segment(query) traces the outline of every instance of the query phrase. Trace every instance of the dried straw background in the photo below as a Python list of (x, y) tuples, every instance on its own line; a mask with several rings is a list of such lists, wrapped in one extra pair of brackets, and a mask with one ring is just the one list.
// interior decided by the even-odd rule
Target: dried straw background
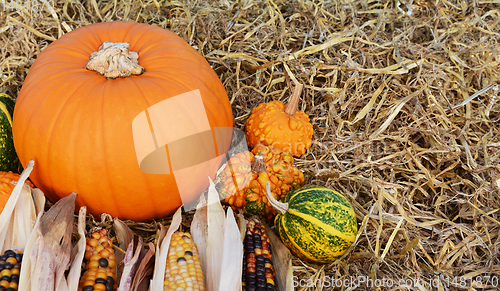
[[(316, 265), (293, 259), (294, 275), (305, 280), (359, 279), (363, 278), (393, 280), (394, 286), (381, 286), (380, 290), (467, 290), (474, 281), (496, 276), (489, 284), (492, 291), (500, 278), (500, 101), (498, 94), (500, 78), (500, 2), (492, 0), (377, 1), (373, 0), (310, 1), (290, 0), (223, 1), (103, 0), (27, 1), (2, 0), (0, 7), (0, 91), (16, 96), (33, 61), (46, 46), (65, 33), (83, 25), (101, 21), (132, 20), (160, 26), (174, 31), (206, 57), (226, 87), (234, 111), (235, 125), (242, 129), (252, 108), (260, 103), (276, 99), (286, 101), (291, 92), (289, 86), (295, 82), (303, 83), (305, 88), (300, 106), (311, 118), (315, 131), (312, 149), (295, 162), (306, 174), (306, 184), (325, 185), (341, 191), (349, 197), (355, 208), (361, 226), (356, 244), (346, 257), (332, 264)], [(155, 240), (155, 225), (128, 223), (148, 240)], [(420, 286), (399, 284), (399, 279), (422, 279)], [(297, 287), (296, 290), (334, 290), (318, 283), (315, 287)], [(367, 284), (361, 284), (357, 290), (374, 290)], [(291, 77), (287, 83), (284, 71)]]

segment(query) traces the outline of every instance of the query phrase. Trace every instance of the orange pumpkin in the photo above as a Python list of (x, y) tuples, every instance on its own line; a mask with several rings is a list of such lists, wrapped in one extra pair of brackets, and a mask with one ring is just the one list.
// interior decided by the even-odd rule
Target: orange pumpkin
[(261, 144), (278, 148), (295, 156), (302, 156), (312, 144), (313, 127), (307, 114), (297, 110), (300, 95), (303, 85), (297, 84), (287, 106), (280, 101), (274, 101), (267, 103), (262, 103), (253, 109), (251, 114), (246, 123), (245, 134), (246, 139), (250, 147), (254, 148), (257, 144)]
[(33, 158), (38, 168), (32, 174), (31, 179), (53, 202), (73, 192), (78, 193), (77, 207), (85, 205), (90, 213), (98, 215), (104, 212), (123, 219), (145, 221), (169, 215), (181, 205), (195, 201), (208, 186), (208, 176), (213, 179), (229, 147), (233, 122), (231, 106), (224, 87), (206, 60), (186, 42), (170, 31), (154, 26), (132, 22), (115, 21), (84, 26), (65, 35), (48, 46), (38, 57), (31, 67), (17, 99), (14, 115), (13, 132), (15, 148), (23, 165)]
[[(2, 171), (0, 173), (0, 213), (2, 212), (15, 186), (15, 181), (16, 183), (19, 179), (20, 175), (12, 172), (10, 171), (6, 172)], [(34, 186), (28, 181), (26, 182), (30, 184), (30, 186)]]

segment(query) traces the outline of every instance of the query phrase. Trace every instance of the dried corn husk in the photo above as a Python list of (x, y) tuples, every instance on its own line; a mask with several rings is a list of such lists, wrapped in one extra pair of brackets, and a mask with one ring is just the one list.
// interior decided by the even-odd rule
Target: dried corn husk
[(146, 280), (151, 277), (153, 273), (154, 267), (155, 245), (151, 241), (148, 245), (148, 250), (143, 249), (140, 256), (138, 260), (139, 261), (138, 266), (129, 291), (148, 291), (149, 281), (150, 280)]
[(30, 161), (20, 176), (18, 181), (11, 194), (3, 210), (0, 214), (0, 251), (11, 249), (18, 251), (24, 251), (25, 247), (36, 222), (43, 213), (45, 202), (45, 196), (41, 190), (32, 188), (25, 182), (33, 169), (34, 161)]
[(275, 269), (276, 275), (276, 279), (277, 287), (278, 291), (294, 291), (293, 279), (292, 256), (288, 248), (283, 244), (278, 236), (274, 232), (269, 225), (265, 225), (267, 235), (270, 241), (270, 245), (272, 254), (272, 259), (273, 265)]
[(117, 271), (116, 277), (117, 281), (117, 285), (119, 286), (121, 281), (121, 277), (125, 266), (123, 262), (127, 254), (128, 248), (130, 243), (133, 242), (134, 234), (126, 224), (116, 218), (114, 220), (109, 214), (102, 214), (101, 217), (101, 223), (106, 223), (113, 220), (113, 227), (115, 231), (117, 240), (117, 244), (114, 245), (114, 247), (118, 247), (121, 250), (115, 252), (116, 265)]
[(133, 243), (134, 239), (134, 234), (132, 230), (121, 220), (117, 218), (113, 218), (113, 226), (116, 233), (116, 237), (118, 241), (118, 246), (122, 249), (127, 249), (130, 243)]
[(191, 226), (191, 232), (193, 239), (197, 245), (204, 274), (206, 291), (236, 291), (241, 290), (241, 280), (243, 256), (243, 245), (240, 230), (233, 213), (232, 209), (228, 207), (226, 216), (220, 203), (219, 196), (215, 188), (214, 184), (210, 179), (210, 185), (207, 196), (202, 198), (200, 205), (207, 205), (198, 208), (193, 218)]
[(139, 256), (141, 252), (143, 246), (142, 237), (138, 237), (138, 242), (135, 247), (133, 241), (129, 244), (124, 260), (124, 267), (120, 281), (117, 291), (127, 291), (131, 288), (133, 278), (135, 274), (136, 269)]
[[(72, 252), (71, 238), (73, 227), (76, 193), (73, 193), (60, 200), (45, 213), (36, 224), (34, 230), (31, 235), (25, 249), (19, 285), (19, 290), (69, 291), (69, 285), (74, 286), (78, 284), (78, 279), (74, 274), (79, 272), (81, 266), (81, 262), (75, 262), (71, 265), (70, 260)], [(69, 278), (71, 282), (70, 285), (65, 275), (66, 270), (71, 266), (70, 273), (74, 276)], [(31, 276), (25, 276), (28, 272)], [(78, 253), (75, 257), (79, 257)]]
[(146, 251), (144, 250), (142, 237), (135, 234), (132, 231), (124, 222), (117, 218), (114, 218), (114, 226), (117, 238), (119, 242), (120, 248), (127, 249), (125, 256), (123, 260), (124, 266), (119, 284), (117, 291), (130, 291), (137, 273), (137, 271), (142, 259), (144, 258)]
[[(45, 196), (41, 190), (32, 188), (25, 182), (33, 169), (35, 162), (31, 160), (23, 171), (6, 204), (0, 216), (0, 251), (11, 249), (21, 252), (25, 252), (30, 241), (34, 229), (39, 222), (42, 216), (45, 203)], [(31, 279), (30, 269), (25, 267), (24, 259), (20, 273), (19, 290), (28, 290), (21, 287), (21, 282), (29, 282)]]
[(86, 222), (86, 207), (81, 207), (79, 211), (78, 225), (78, 229), (79, 239), (72, 249), (71, 262), (70, 273), (69, 271), (67, 282), (69, 291), (77, 291), (81, 274), (81, 269), (84, 256), (85, 252), (86, 242), (86, 232), (85, 228)]
[(160, 228), (160, 233), (158, 241), (156, 248), (155, 259), (155, 265), (153, 273), (153, 276), (149, 290), (154, 291), (162, 291), (164, 282), (165, 274), (166, 262), (171, 238), (173, 233), (178, 230), (182, 220), (181, 211), (182, 211), (180, 206), (174, 215), (170, 226), (168, 230), (161, 224), (159, 224)]

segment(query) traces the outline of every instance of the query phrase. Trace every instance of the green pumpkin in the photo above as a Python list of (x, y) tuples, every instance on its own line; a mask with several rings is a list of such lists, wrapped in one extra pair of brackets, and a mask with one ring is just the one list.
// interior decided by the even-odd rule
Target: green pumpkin
[(341, 193), (325, 187), (317, 186), (307, 186), (290, 191), (281, 203), (275, 200), (270, 203), (278, 210), (274, 223), (277, 231), (281, 239), (294, 255), (304, 260), (319, 263), (327, 263), (332, 262), (342, 256), (355, 241), (358, 228), (354, 210), (348, 200)]
[(0, 93), (0, 171), (9, 171), (18, 172), (20, 165), (20, 163), (14, 147), (13, 139), (12, 134), (12, 117), (14, 109), (15, 102), (13, 98), (8, 95), (4, 93)]

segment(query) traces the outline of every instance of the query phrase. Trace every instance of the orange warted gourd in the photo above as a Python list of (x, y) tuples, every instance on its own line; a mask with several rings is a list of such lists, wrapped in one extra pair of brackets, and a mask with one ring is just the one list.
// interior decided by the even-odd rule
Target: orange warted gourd
[(179, 206), (196, 200), (209, 184), (209, 177), (215, 178), (216, 173), (230, 144), (232, 125), (232, 109), (224, 87), (204, 57), (174, 33), (156, 26), (133, 22), (115, 21), (84, 26), (64, 35), (42, 51), (31, 67), (17, 99), (14, 114), (13, 132), (15, 148), (23, 165), (33, 158), (37, 164), (30, 178), (53, 202), (73, 192), (77, 193), (76, 210), (85, 205), (91, 214), (98, 215), (104, 212), (116, 217), (138, 221), (146, 221), (172, 214)]
[(304, 184), (304, 175), (297, 167), (293, 166), (294, 158), (289, 154), (282, 151), (281, 149), (268, 147), (258, 143), (251, 152), (247, 151), (237, 154), (228, 161), (218, 177), (217, 182), (220, 196), (224, 198), (223, 202), (228, 203), (234, 209), (243, 209), (244, 214), (248, 216), (257, 215), (267, 219), (273, 219), (275, 211), (268, 201), (266, 194), (265, 182), (270, 181), (272, 194), (278, 200), (282, 198), (292, 189), (299, 187)]
[[(16, 183), (19, 179), (20, 175), (10, 171), (8, 172), (0, 172), (0, 213), (2, 212), (15, 186), (15, 181)], [(34, 186), (28, 181), (27, 182), (31, 185), (29, 186)]]
[(302, 84), (297, 84), (291, 97), (288, 105), (285, 107), (281, 101), (274, 101), (267, 103), (262, 103), (252, 110), (252, 112), (246, 123), (245, 136), (250, 147), (253, 148), (259, 143), (281, 149), (295, 156), (299, 156), (303, 155), (312, 143), (313, 128), (308, 115), (301, 111), (297, 111), (300, 96), (303, 86)]

